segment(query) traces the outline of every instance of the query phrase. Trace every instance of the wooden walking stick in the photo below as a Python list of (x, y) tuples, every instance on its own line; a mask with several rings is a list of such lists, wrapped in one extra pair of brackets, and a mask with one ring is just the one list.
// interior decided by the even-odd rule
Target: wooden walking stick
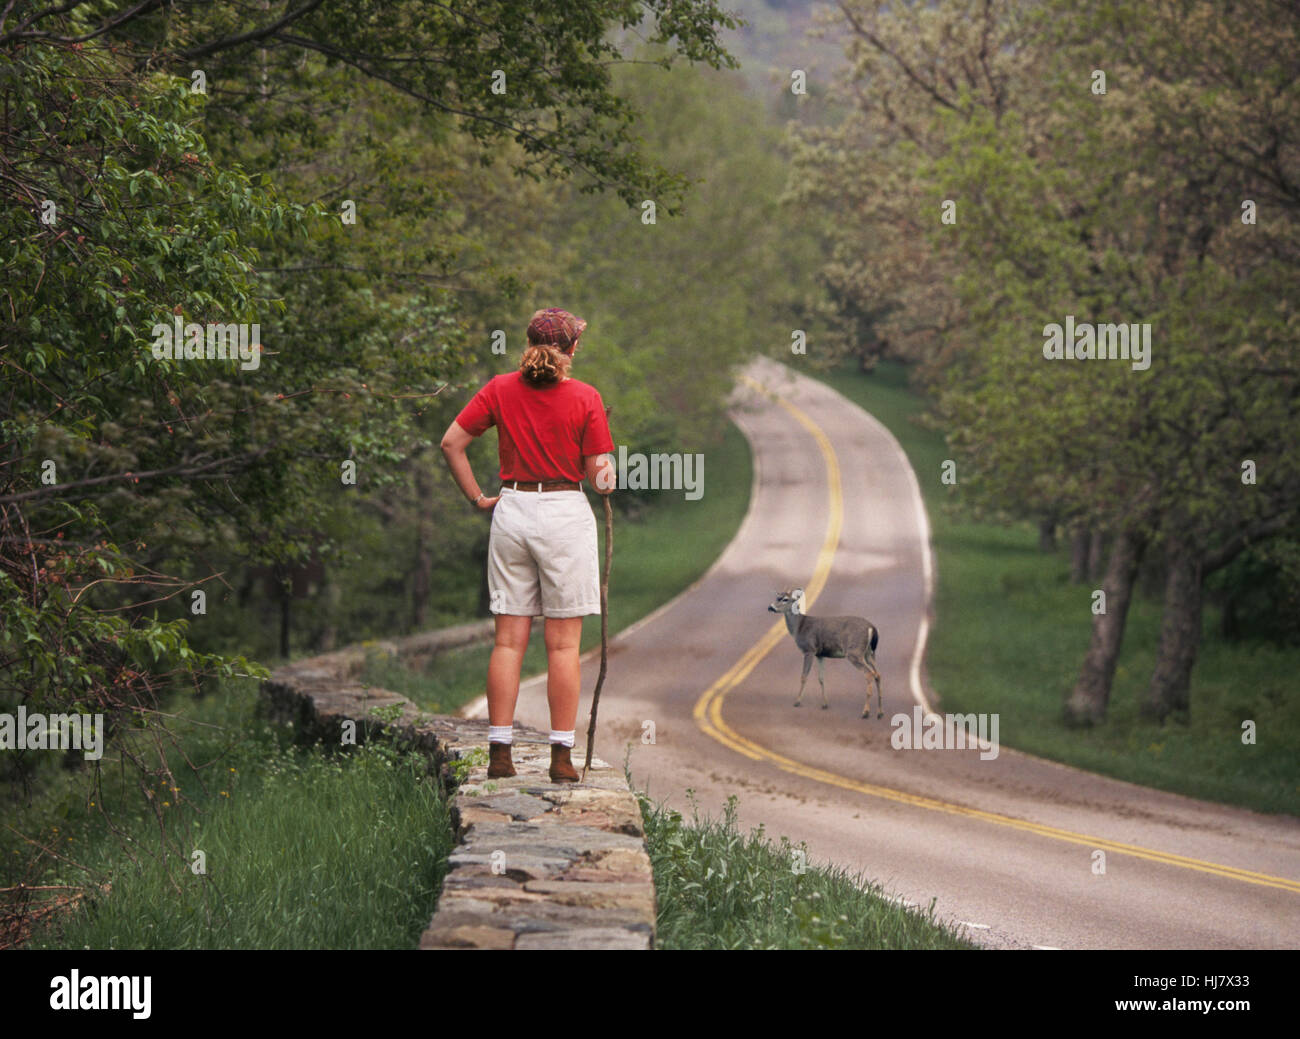
[(584, 782), (592, 761), (599, 699), (606, 675), (607, 663), (608, 586), (612, 560), (612, 531), (613, 517), (609, 493), (602, 496), (604, 506), (605, 526), (605, 553), (604, 570), (600, 588), (601, 622), (601, 655), (599, 672), (594, 691), (587, 738), (586, 755), (581, 778)]

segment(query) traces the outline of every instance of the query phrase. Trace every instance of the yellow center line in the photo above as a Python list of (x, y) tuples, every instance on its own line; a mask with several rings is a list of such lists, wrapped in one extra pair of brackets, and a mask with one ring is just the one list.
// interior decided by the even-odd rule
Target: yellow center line
[[(784, 619), (774, 624), (732, 667), (701, 695), (692, 712), (697, 725), (706, 735), (752, 760), (769, 762), (784, 771), (825, 784), (899, 803), (1030, 832), (1052, 839), (1300, 894), (1300, 881), (1266, 874), (1085, 834), (860, 781), (796, 761), (774, 751), (734, 731), (723, 718), (722, 708), (727, 693), (738, 686), (786, 635)], [(775, 400), (810, 433), (820, 449), (828, 474), (829, 514), (826, 533), (811, 580), (805, 589), (805, 603), (810, 606), (825, 586), (842, 531), (843, 499), (839, 465), (833, 448), (824, 432), (806, 413), (781, 398)], [(742, 381), (763, 394), (769, 391), (755, 380), (742, 376)]]

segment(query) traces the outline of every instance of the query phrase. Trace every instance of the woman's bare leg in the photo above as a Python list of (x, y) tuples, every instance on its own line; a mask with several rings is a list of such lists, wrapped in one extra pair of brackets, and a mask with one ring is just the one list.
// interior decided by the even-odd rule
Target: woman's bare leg
[(545, 622), (545, 638), (548, 660), (548, 681), (547, 690), (551, 728), (556, 731), (567, 732), (575, 730), (580, 690), (579, 648), (582, 631), (583, 617), (569, 618), (547, 618)]
[(532, 617), (522, 616), (495, 615), (495, 643), (490, 660), (487, 679), (487, 695), (490, 726), (507, 726), (512, 724), (519, 690), (522, 663), (531, 633)]

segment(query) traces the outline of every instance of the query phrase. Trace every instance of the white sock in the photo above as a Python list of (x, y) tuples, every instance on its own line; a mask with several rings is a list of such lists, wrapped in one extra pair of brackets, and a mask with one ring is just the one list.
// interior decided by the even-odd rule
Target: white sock
[(575, 730), (566, 731), (551, 730), (549, 740), (551, 744), (558, 744), (569, 748), (573, 747), (575, 740)]
[(495, 726), (489, 725), (488, 732), (489, 742), (492, 743), (511, 745), (513, 741), (513, 724), (503, 726)]

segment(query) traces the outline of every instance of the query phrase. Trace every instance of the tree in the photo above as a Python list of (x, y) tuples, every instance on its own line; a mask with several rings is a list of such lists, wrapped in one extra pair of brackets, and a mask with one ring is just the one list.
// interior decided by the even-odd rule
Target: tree
[(345, 66), (412, 98), (429, 110), (446, 114), (484, 144), (514, 139), (525, 153), (517, 172), (531, 178), (580, 176), (586, 192), (614, 189), (630, 204), (649, 194), (671, 200), (684, 181), (637, 150), (633, 109), (610, 89), (610, 65), (624, 61), (616, 33), (646, 28), (650, 42), (668, 45), (661, 59), (666, 66), (679, 58), (720, 67), (735, 65), (718, 40), (718, 30), (739, 24), (712, 0), (538, 0), (522, 5), (509, 0), (480, 0), (452, 7), (427, 0), (277, 0), (255, 13), (240, 7), (217, 7), (200, 1), (60, 5), (10, 4), (0, 34), (0, 47), (26, 44), (121, 47), (138, 70), (162, 68), (189, 78), (196, 68), (250, 117), (252, 129), (293, 115), (276, 113), (308, 94), (315, 64), (303, 58), (318, 54), (328, 67)]
[[(1293, 314), (1300, 204), (1300, 13), (1291, 4), (1249, 0), (1228, 6), (1209, 3), (1083, 4), (1059, 22), (1064, 41), (1115, 61), (1140, 91), (1148, 132), (1133, 157), (1138, 168), (1156, 172), (1158, 214), (1174, 229), (1162, 241), (1166, 265), (1181, 272), (1170, 290), (1178, 305), (1169, 309), (1169, 331), (1185, 344), (1170, 361), (1182, 367), (1178, 377), (1162, 380), (1168, 468), (1161, 535), (1165, 558), (1166, 586), (1157, 662), (1142, 705), (1144, 715), (1157, 720), (1190, 709), (1190, 677), (1201, 635), (1202, 588), (1205, 578), (1252, 545), (1284, 531), (1296, 522), (1300, 484), (1291, 451), (1285, 449), (1300, 427), (1296, 378), (1300, 371)], [(1246, 463), (1268, 475), (1247, 484), (1241, 472)]]
[(946, 112), (960, 121), (987, 110), (997, 121), (1018, 102), (1034, 75), (1037, 58), (1030, 49), (1035, 39), (1025, 31), (1023, 5), (1005, 0), (968, 0), (927, 5), (886, 3), (882, 0), (841, 0), (827, 17), (846, 37), (847, 68), (829, 94), (827, 103), (843, 117), (833, 124), (796, 128), (792, 192), (797, 199), (826, 211), (835, 228), (831, 256), (820, 273), (838, 316), (840, 349), (870, 359), (886, 352), (910, 361), (946, 361), (950, 355), (948, 340), (963, 318), (952, 288), (957, 272), (945, 250), (932, 248), (926, 231), (945, 217), (945, 204), (952, 200), (942, 184), (917, 179), (918, 164), (941, 155), (946, 145), (939, 118)]

